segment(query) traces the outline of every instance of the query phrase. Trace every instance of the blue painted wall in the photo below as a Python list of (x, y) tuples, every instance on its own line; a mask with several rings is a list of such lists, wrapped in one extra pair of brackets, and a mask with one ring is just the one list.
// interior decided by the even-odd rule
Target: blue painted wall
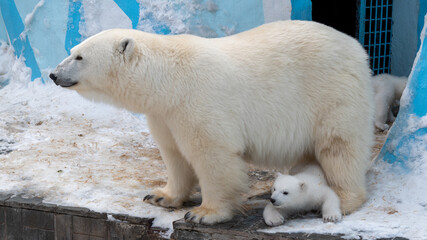
[[(421, 32), (423, 28), (424, 24), (424, 17), (427, 12), (427, 0), (419, 0), (418, 5), (418, 15), (417, 13), (418, 18), (417, 31), (417, 36), (421, 36)], [(418, 47), (419, 49), (421, 42), (420, 38), (417, 45), (417, 49)]]
[(79, 1), (69, 0), (68, 3), (67, 22), (65, 38), (65, 49), (68, 55), (70, 52), (71, 48), (79, 43), (83, 40), (81, 35), (79, 32), (80, 22), (81, 18), (80, 11), (84, 11), (81, 9), (82, 3)]
[(393, 22), (392, 28), (391, 55), (391, 74), (398, 76), (408, 76), (411, 71), (412, 65), (421, 42), (419, 37), (424, 24), (424, 16), (427, 12), (427, 0), (393, 0), (393, 10), (392, 14)]
[(292, 0), (292, 10), (291, 19), (294, 20), (312, 20), (312, 5), (311, 0)]
[(247, 30), (260, 25), (264, 23), (263, 6), (263, 2), (259, 0), (235, 0), (231, 1), (227, 0), (203, 0), (202, 4), (207, 7), (205, 11), (199, 11), (195, 13), (195, 17), (191, 19), (191, 26), (190, 31), (195, 34), (210, 37), (220, 37)]
[(24, 57), (26, 62), (27, 66), (31, 68), (32, 72), (32, 79), (39, 78), (41, 75), (40, 70), (35, 58), (33, 49), (31, 46), (27, 36), (25, 34), (21, 36), (25, 29), (22, 19), (15, 4), (14, 0), (2, 0), (0, 3), (0, 9), (9, 38), (10, 42), (13, 46), (15, 50), (15, 54), (19, 57)]
[[(161, 34), (170, 34), (181, 33), (172, 31), (171, 21), (165, 22), (154, 17), (158, 11), (177, 11), (189, 4), (197, 5), (193, 11), (187, 10), (190, 16), (185, 16), (184, 23), (189, 26), (185, 32), (207, 37), (221, 37), (247, 30), (265, 23), (265, 13), (276, 10), (274, 21), (287, 18), (311, 20), (311, 0), (216, 0), (182, 1), (178, 2), (161, 0), (157, 1), (122, 0), (98, 0), (99, 2), (80, 0), (0, 0), (0, 40), (13, 44), (17, 57), (25, 57), (26, 65), (32, 69), (32, 80), (39, 78), (46, 79), (49, 72), (64, 58), (69, 54), (71, 48), (79, 43), (94, 32), (117, 26), (95, 23), (100, 25), (94, 28), (87, 24), (94, 24), (98, 19), (85, 19), (85, 15), (91, 18), (99, 17), (99, 11), (109, 11), (119, 16), (125, 15), (130, 23), (129, 27), (140, 29), (141, 22), (148, 20), (154, 32)], [(275, 6), (291, 5), (287, 8), (293, 12), (287, 14), (278, 12)], [(147, 9), (157, 3), (165, 5), (167, 9)], [(142, 9), (149, 13), (141, 17), (140, 14)], [(100, 8), (106, 4), (113, 7), (106, 9)], [(85, 9), (85, 4), (91, 5), (92, 8)], [(270, 6), (270, 9), (265, 9), (264, 6)], [(88, 10), (96, 11), (91, 14)], [(92, 27), (89, 35), (88, 28)], [(26, 18), (30, 19), (26, 24)]]
[(0, 10), (0, 41), (7, 42), (8, 42), (8, 38), (5, 24), (2, 16), (1, 11)]

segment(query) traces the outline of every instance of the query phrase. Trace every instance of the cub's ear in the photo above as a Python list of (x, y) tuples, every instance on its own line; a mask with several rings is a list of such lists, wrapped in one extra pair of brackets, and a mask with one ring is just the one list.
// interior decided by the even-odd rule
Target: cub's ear
[(305, 188), (307, 187), (305, 183), (304, 182), (300, 182), (299, 185), (300, 185), (300, 189), (303, 191), (307, 189)]
[(135, 49), (135, 43), (134, 39), (130, 38), (125, 38), (121, 40), (118, 46), (118, 52), (121, 54), (123, 54), (124, 59), (127, 60), (131, 59)]

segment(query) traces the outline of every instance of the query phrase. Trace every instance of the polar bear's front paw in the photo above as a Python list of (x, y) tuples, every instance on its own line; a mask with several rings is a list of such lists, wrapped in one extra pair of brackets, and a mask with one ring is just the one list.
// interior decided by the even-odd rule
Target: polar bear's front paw
[(341, 220), (342, 216), (340, 212), (336, 212), (336, 213), (323, 214), (323, 220), (325, 223), (330, 222), (337, 222)]
[(232, 211), (221, 209), (213, 209), (200, 206), (193, 209), (185, 214), (184, 219), (188, 222), (200, 223), (202, 224), (211, 225), (217, 223), (224, 222), (232, 219), (233, 216)]
[(158, 189), (145, 196), (143, 200), (144, 202), (149, 203), (153, 205), (170, 208), (176, 208), (182, 206), (183, 200), (178, 198), (173, 198), (168, 195), (163, 189)]

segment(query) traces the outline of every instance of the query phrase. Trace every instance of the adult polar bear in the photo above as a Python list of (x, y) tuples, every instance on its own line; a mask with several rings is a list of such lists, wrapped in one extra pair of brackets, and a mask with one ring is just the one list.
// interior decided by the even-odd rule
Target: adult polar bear
[(365, 175), (369, 161), (371, 144), (373, 137), (373, 94), (366, 54), (357, 41), (329, 27), (314, 22), (294, 21), (284, 21), (267, 24), (248, 31), (224, 38), (209, 39), (188, 35), (164, 36), (124, 29), (108, 30), (91, 37), (72, 49), (70, 54), (50, 75), (56, 84), (76, 91), (85, 97), (115, 104), (134, 112), (146, 114), (151, 134), (157, 143), (166, 166), (168, 178), (166, 186), (156, 190), (144, 198), (146, 202), (165, 207), (179, 207), (188, 197), (196, 183), (200, 183), (203, 203), (186, 214), (186, 220), (211, 224), (231, 219), (234, 211), (242, 205), (241, 193), (247, 189), (246, 162), (282, 168), (306, 161), (318, 161), (323, 169), (328, 182), (340, 197), (343, 213), (348, 213), (358, 208), (365, 200)]

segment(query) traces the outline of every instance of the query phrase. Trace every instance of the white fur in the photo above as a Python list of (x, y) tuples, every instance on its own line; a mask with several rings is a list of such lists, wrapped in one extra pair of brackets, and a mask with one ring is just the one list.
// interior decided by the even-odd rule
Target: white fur
[[(324, 170), (329, 184), (336, 190), (342, 201), (342, 209), (347, 213), (359, 207), (365, 201), (365, 174), (368, 166), (373, 134), (373, 94), (366, 54), (358, 42), (350, 37), (322, 24), (300, 21), (285, 21), (267, 24), (251, 30), (224, 38), (209, 39), (188, 35), (165, 36), (124, 29), (107, 30), (88, 39), (72, 49), (71, 55), (62, 62), (53, 73), (58, 77), (57, 83), (72, 81), (78, 83), (70, 88), (89, 98), (110, 102), (132, 111), (146, 114), (151, 133), (158, 145), (167, 169), (168, 181), (165, 187), (156, 190), (144, 200), (159, 206), (178, 207), (185, 201), (196, 183), (200, 183), (203, 200), (202, 205), (194, 209), (186, 216), (188, 220), (209, 224), (229, 220), (241, 205), (241, 193), (247, 190), (246, 161), (272, 167), (286, 167), (305, 160), (318, 161)], [(132, 54), (123, 50), (123, 39), (133, 39)], [(77, 55), (81, 55), (83, 60), (75, 60)]]
[(372, 78), (373, 85), (375, 94), (374, 98), (375, 104), (375, 126), (379, 129), (383, 131), (389, 129), (388, 121), (393, 122), (394, 118), (391, 108), (394, 103), (400, 99), (405, 88), (406, 87), (407, 79), (406, 77), (398, 77), (388, 74), (380, 74), (373, 77)]
[(284, 175), (279, 173), (272, 189), (271, 202), (268, 203), (264, 210), (263, 215), (266, 224), (270, 226), (276, 226), (284, 223), (287, 217), (296, 213), (303, 213), (312, 210), (321, 210), (324, 222), (335, 222), (340, 220), (342, 216), (340, 209), (340, 201), (337, 195), (327, 184), (324, 174), (321, 169), (317, 164), (310, 164), (301, 169), (303, 170), (295, 175)]

